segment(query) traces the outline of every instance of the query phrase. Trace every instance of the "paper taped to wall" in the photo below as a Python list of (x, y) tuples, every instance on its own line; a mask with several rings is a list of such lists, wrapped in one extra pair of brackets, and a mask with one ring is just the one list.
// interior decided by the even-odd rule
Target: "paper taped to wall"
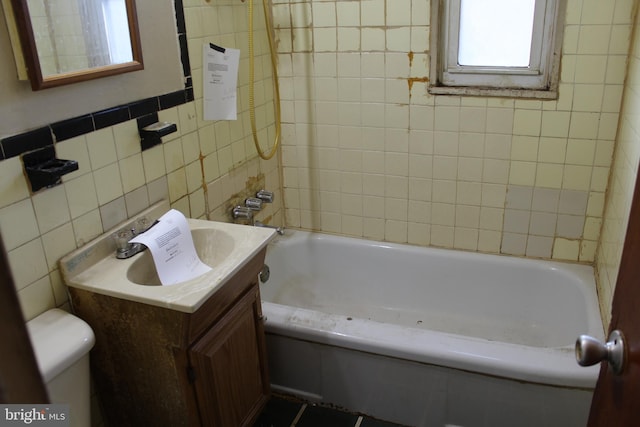
[(210, 43), (203, 44), (203, 76), (204, 120), (237, 120), (237, 86), (240, 51), (239, 49), (223, 48)]

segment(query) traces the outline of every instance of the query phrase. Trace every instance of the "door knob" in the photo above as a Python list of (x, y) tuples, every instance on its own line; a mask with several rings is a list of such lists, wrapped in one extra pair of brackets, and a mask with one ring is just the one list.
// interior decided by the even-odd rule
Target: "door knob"
[(582, 366), (592, 366), (604, 360), (608, 362), (616, 375), (622, 373), (624, 362), (624, 338), (622, 332), (618, 330), (613, 330), (609, 336), (607, 343), (603, 343), (597, 339), (587, 335), (580, 335), (576, 341), (575, 348), (575, 354), (578, 364)]

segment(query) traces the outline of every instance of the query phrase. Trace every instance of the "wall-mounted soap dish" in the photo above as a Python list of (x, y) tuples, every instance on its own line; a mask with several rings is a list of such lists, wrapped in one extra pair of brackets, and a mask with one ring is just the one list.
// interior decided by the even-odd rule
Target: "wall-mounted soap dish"
[(177, 125), (172, 123), (164, 122), (160, 122), (157, 113), (153, 113), (137, 119), (138, 128), (141, 139), (141, 150), (143, 151), (157, 145), (162, 143), (161, 137), (177, 131)]
[(79, 169), (78, 162), (74, 160), (69, 160), (59, 159), (55, 157), (55, 151), (53, 145), (39, 150), (25, 154), (22, 157), (26, 173), (31, 185), (32, 193), (43, 188), (61, 184), (61, 176)]

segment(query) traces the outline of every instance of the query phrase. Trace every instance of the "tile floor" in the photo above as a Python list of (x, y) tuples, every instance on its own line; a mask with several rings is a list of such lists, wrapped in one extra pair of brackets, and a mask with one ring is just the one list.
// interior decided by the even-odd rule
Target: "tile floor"
[(335, 409), (323, 407), (278, 396), (272, 396), (265, 409), (253, 427), (401, 427), (400, 425), (382, 421), (372, 418)]

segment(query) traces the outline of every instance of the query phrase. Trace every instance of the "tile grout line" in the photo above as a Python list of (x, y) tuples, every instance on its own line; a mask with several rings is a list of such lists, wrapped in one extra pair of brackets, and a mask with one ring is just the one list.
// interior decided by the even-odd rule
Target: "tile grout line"
[(291, 425), (291, 427), (295, 427), (296, 425), (300, 419), (307, 406), (307, 405), (305, 402), (301, 407), (293, 421)]

